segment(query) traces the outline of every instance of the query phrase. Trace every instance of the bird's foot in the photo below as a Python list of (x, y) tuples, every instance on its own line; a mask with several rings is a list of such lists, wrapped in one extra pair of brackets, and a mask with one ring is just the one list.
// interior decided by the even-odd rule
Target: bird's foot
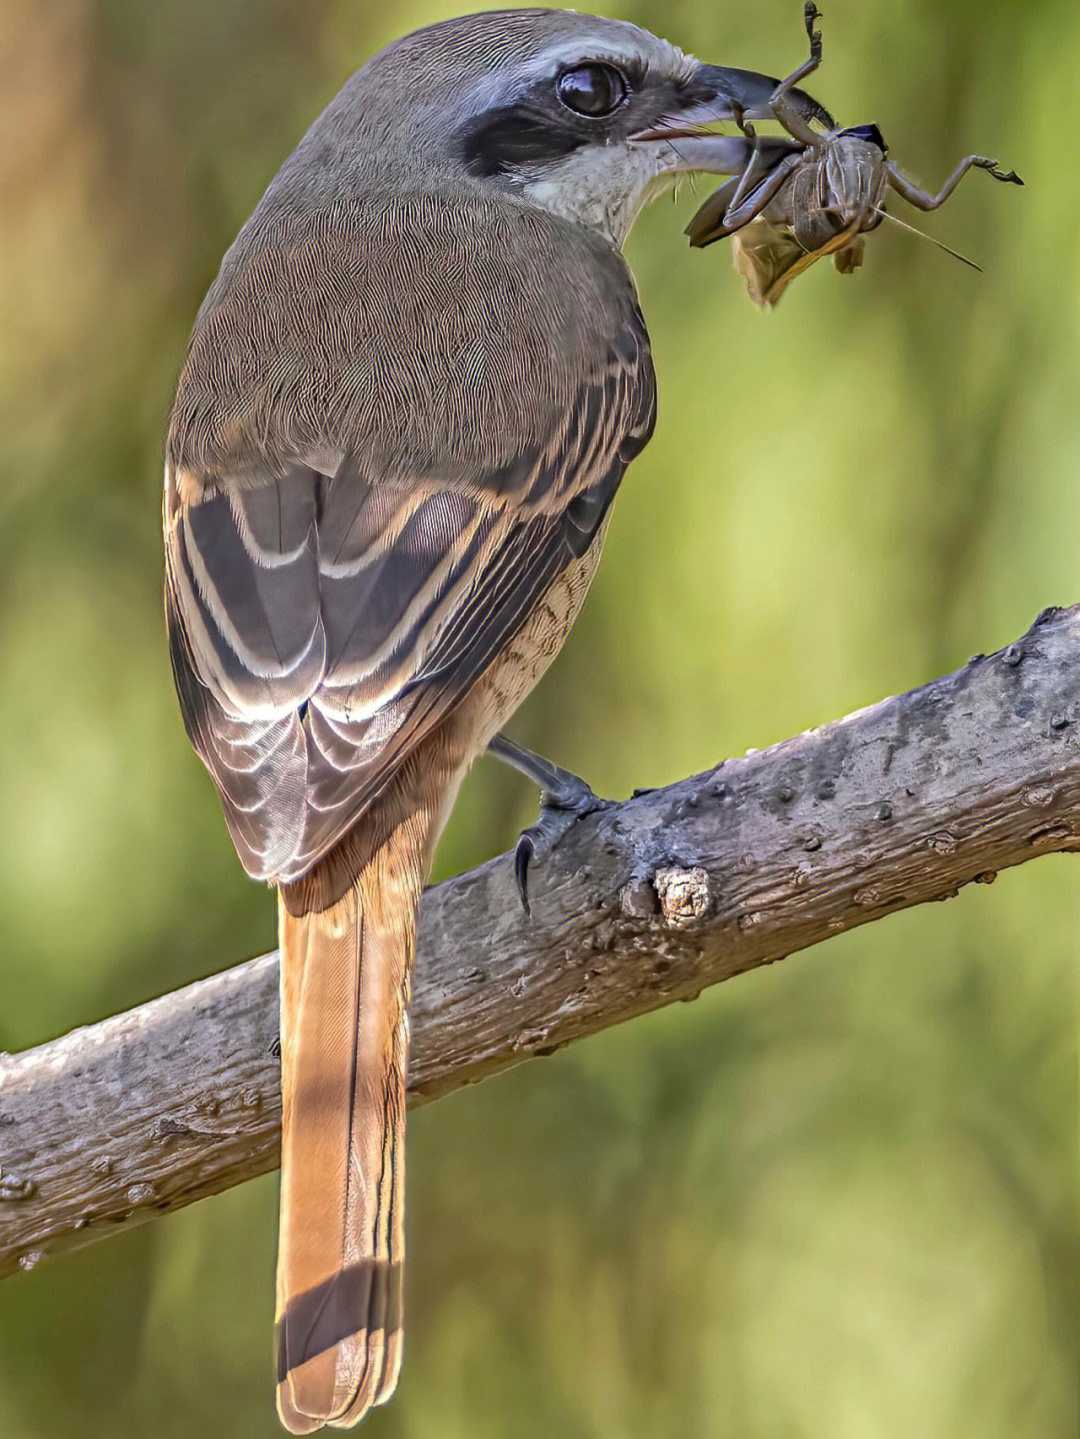
[(584, 781), (572, 776), (579, 788), (570, 799), (564, 793), (556, 796), (545, 791), (541, 793), (539, 820), (520, 834), (515, 851), (514, 862), (515, 878), (522, 906), (527, 914), (531, 913), (528, 883), (531, 868), (546, 858), (579, 819), (586, 815), (609, 807), (614, 802), (598, 797)]
[(529, 882), (530, 869), (546, 858), (578, 820), (586, 815), (609, 807), (614, 802), (598, 797), (585, 780), (498, 734), (489, 744), (489, 752), (508, 763), (532, 780), (541, 789), (539, 820), (520, 835), (515, 851), (514, 872), (521, 904), (527, 915), (531, 913)]

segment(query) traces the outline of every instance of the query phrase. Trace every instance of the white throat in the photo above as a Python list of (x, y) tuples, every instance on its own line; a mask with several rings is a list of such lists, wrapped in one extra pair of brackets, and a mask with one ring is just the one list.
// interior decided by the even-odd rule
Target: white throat
[(521, 191), (529, 200), (563, 217), (588, 225), (621, 249), (635, 221), (645, 204), (676, 181), (673, 159), (666, 145), (637, 145), (621, 142), (605, 146), (589, 146), (574, 152), (556, 167), (546, 168), (542, 174), (531, 176), (525, 171), (519, 180)]

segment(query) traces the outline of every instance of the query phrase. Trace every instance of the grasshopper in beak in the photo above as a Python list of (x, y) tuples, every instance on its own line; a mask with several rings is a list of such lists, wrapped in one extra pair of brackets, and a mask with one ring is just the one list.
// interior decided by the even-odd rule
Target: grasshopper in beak
[[(936, 195), (923, 190), (900, 173), (889, 159), (887, 145), (876, 124), (817, 131), (789, 98), (794, 87), (821, 64), (821, 33), (813, 27), (820, 14), (813, 0), (805, 6), (805, 22), (810, 41), (810, 58), (778, 87), (770, 102), (771, 113), (787, 134), (761, 137), (744, 118), (740, 123), (747, 154), (742, 172), (715, 192), (700, 208), (686, 229), (693, 247), (702, 247), (732, 236), (735, 266), (746, 277), (751, 298), (759, 305), (775, 305), (788, 284), (817, 260), (832, 253), (838, 271), (849, 274), (863, 263), (864, 235), (888, 219), (913, 230), (885, 210), (885, 199), (890, 189), (921, 211), (933, 211), (945, 202), (970, 168), (982, 168), (1002, 182), (1024, 184), (1016, 172), (1003, 172), (995, 160), (971, 154), (960, 161)], [(974, 264), (945, 246), (940, 246), (967, 264)]]

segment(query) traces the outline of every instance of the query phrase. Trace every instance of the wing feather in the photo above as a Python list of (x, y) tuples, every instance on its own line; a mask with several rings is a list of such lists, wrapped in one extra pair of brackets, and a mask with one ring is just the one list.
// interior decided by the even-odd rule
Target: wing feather
[(229, 830), (249, 874), (281, 882), (296, 879), (337, 843), (423, 737), (459, 704), (563, 570), (589, 550), (628, 463), (651, 433), (656, 396), (647, 340), (637, 309), (546, 436), (505, 465), (473, 474), (374, 475), (348, 456), (329, 474), (325, 460), (294, 464), (280, 475), (218, 481), (205, 498), (184, 502), (183, 475), (167, 475), (167, 605), (173, 660), (185, 723), (222, 796)]

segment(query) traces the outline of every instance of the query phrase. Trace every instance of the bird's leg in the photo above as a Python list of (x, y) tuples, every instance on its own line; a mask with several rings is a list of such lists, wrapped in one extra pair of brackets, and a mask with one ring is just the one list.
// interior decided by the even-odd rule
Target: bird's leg
[(584, 779), (499, 734), (489, 742), (488, 753), (507, 763), (531, 780), (540, 790), (540, 814), (537, 823), (524, 831), (519, 838), (515, 853), (515, 877), (522, 905), (526, 913), (530, 912), (528, 889), (528, 873), (531, 860), (549, 853), (580, 817), (607, 807), (613, 802), (598, 798)]

